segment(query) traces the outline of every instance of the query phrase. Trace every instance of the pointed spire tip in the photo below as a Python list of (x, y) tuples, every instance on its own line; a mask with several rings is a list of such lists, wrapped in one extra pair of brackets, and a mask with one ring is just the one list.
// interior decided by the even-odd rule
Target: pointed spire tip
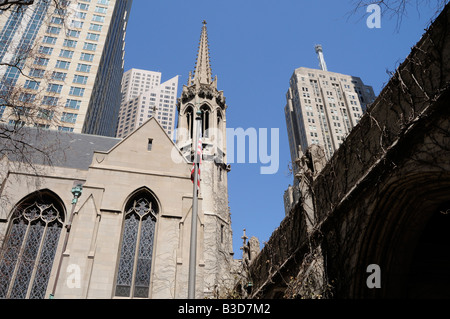
[(199, 43), (199, 47), (198, 49), (194, 75), (194, 80), (198, 80), (202, 84), (211, 84), (212, 80), (212, 74), (209, 55), (209, 49), (206, 22), (207, 21), (203, 20), (203, 25)]

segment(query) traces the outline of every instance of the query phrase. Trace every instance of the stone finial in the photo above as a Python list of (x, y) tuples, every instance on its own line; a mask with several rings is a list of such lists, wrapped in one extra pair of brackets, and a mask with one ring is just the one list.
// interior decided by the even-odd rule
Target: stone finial
[(252, 262), (260, 252), (260, 243), (258, 238), (254, 236), (252, 236), (249, 240), (248, 244), (249, 248), (249, 258)]
[(244, 247), (247, 243), (248, 236), (247, 238), (246, 234), (246, 229), (244, 229), (243, 232), (243, 236), (241, 237), (243, 240)]

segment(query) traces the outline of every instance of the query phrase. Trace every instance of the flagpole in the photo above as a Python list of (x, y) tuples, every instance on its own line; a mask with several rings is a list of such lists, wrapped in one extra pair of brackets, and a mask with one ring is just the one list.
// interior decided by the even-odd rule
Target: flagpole
[(198, 110), (196, 120), (197, 128), (195, 136), (195, 143), (193, 144), (194, 152), (194, 166), (193, 201), (192, 210), (191, 233), (190, 244), (189, 267), (188, 296), (188, 299), (195, 299), (196, 270), (197, 248), (197, 226), (198, 204), (198, 159), (198, 154), (197, 154), (199, 135), (201, 131), (201, 111)]

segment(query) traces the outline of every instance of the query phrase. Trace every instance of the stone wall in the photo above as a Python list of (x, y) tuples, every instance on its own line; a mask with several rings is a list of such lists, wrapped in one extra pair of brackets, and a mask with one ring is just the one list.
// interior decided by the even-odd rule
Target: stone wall
[[(449, 106), (450, 100), (450, 35), (449, 30), (450, 12), (448, 4), (443, 11), (419, 41), (361, 120), (321, 172), (302, 193), (303, 198), (312, 197), (314, 221), (312, 229), (307, 231), (305, 217), (309, 215), (301, 200), (275, 231), (257, 259), (250, 266), (250, 276), (253, 281), (252, 298), (284, 297), (289, 298), (346, 298), (392, 296), (403, 296), (406, 270), (423, 227), (440, 204), (449, 200), (450, 170)], [(385, 272), (383, 278), (383, 289), (369, 290), (365, 283), (367, 266), (372, 263), (379, 264)]]

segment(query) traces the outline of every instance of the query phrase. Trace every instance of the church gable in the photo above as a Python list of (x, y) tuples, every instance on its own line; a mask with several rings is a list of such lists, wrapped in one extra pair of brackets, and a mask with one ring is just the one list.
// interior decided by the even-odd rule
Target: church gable
[(154, 117), (150, 119), (114, 147), (109, 152), (95, 152), (91, 167), (111, 167), (129, 170), (145, 171), (149, 171), (166, 175), (173, 175), (182, 177), (189, 176), (189, 165), (183, 157), (174, 143)]
[[(59, 160), (57, 170), (53, 167), (38, 176), (13, 171), (0, 189), (2, 198), (10, 194), (11, 205), (6, 208), (0, 206), (0, 236), (8, 253), (0, 252), (0, 266), (7, 276), (0, 276), (0, 298), (53, 298), (57, 299), (104, 298), (184, 298), (188, 296), (190, 267), (191, 227), (193, 216), (198, 227), (197, 240), (195, 298), (217, 297), (227, 284), (234, 284), (231, 269), (233, 264), (231, 220), (228, 204), (227, 170), (208, 158), (226, 144), (226, 140), (213, 139), (204, 134), (203, 156), (198, 205), (193, 205), (194, 184), (190, 179), (192, 164), (187, 161), (197, 148), (190, 137), (181, 141), (187, 146), (182, 153), (155, 118), (151, 118), (124, 139), (59, 132), (43, 132), (45, 138), (58, 140), (66, 147), (65, 152), (53, 152), (51, 157)], [(210, 127), (226, 131), (226, 113), (219, 100), (203, 95), (202, 91), (194, 91), (198, 102), (191, 105), (190, 119), (182, 115), (182, 128), (193, 127), (196, 111), (205, 111), (198, 121), (206, 124), (198, 127), (206, 133)], [(201, 66), (196, 71), (196, 81), (202, 86), (211, 86), (215, 90), (215, 82), (211, 77), (206, 41), (206, 22), (203, 22), (201, 47), (202, 51)], [(34, 260), (25, 260), (20, 256), (27, 256), (28, 247), (34, 251)], [(70, 191), (76, 185), (81, 185), (81, 197)], [(0, 163), (6, 163), (11, 159), (5, 158)], [(35, 193), (38, 183), (43, 186)], [(15, 288), (16, 278), (20, 289)]]

